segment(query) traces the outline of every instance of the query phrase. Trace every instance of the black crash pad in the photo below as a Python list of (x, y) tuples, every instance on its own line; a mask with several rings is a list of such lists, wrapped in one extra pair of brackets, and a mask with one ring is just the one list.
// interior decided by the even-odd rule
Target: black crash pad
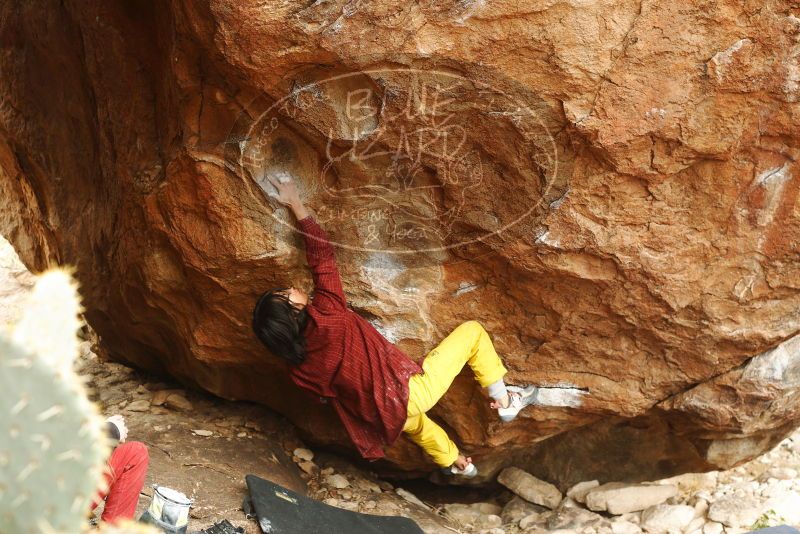
[(251, 474), (245, 477), (260, 528), (267, 534), (423, 534), (421, 528), (411, 519), (402, 517), (370, 515), (336, 508), (298, 494), (281, 486)]
[(783, 525), (785, 526), (770, 527), (753, 531), (749, 534), (756, 534), (754, 533), (763, 534), (800, 534), (800, 530), (789, 526)]

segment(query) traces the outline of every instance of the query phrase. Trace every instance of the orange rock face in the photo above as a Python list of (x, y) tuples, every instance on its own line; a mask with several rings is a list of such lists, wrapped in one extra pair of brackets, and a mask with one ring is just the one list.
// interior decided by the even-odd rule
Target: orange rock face
[[(51, 263), (74, 264), (85, 296), (86, 315), (113, 358), (172, 375), (222, 396), (259, 401), (284, 414), (318, 444), (350, 446), (332, 411), (293, 387), (282, 364), (263, 350), (249, 329), (256, 296), (271, 286), (309, 284), (302, 246), (290, 215), (263, 194), (265, 173), (297, 176), (304, 196), (334, 240), (350, 305), (417, 360), (459, 323), (476, 318), (487, 328), (510, 370), (509, 380), (585, 390), (571, 406), (537, 406), (506, 427), (500, 424), (466, 371), (432, 413), (489, 474), (512, 462), (562, 486), (586, 478), (651, 478), (736, 464), (767, 450), (795, 426), (800, 416), (797, 377), (800, 323), (800, 152), (796, 125), (800, 116), (800, 12), (794, 2), (545, 2), (525, 8), (502, 2), (274, 2), (173, 0), (158, 7), (104, 2), (29, 2), (0, 6), (0, 229), (34, 270)], [(401, 438), (380, 469), (419, 473), (432, 467), (413, 445)]]

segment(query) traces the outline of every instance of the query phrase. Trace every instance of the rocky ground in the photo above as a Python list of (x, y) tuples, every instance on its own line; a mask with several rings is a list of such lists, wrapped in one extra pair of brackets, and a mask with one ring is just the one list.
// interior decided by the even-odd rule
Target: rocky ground
[[(184, 390), (180, 385), (97, 357), (90, 332), (81, 346), (78, 371), (87, 377), (91, 396), (108, 416), (118, 412), (126, 417), (130, 439), (144, 442), (149, 447), (151, 464), (139, 508), (140, 513), (148, 506), (154, 483), (181, 490), (195, 500), (191, 515), (190, 532), (225, 518), (250, 533), (260, 533), (258, 525), (244, 515), (241, 504), (246, 492), (243, 476), (252, 473), (274, 481), (300, 493), (344, 509), (377, 514), (410, 516), (427, 532), (532, 533), (548, 532), (597, 534), (672, 533), (742, 533), (756, 527), (784, 524), (800, 525), (800, 431), (757, 460), (728, 471), (686, 475), (653, 483), (632, 485), (586, 481), (570, 489), (564, 496), (556, 487), (512, 467), (500, 474), (501, 489), (490, 493), (464, 488), (438, 489), (424, 483), (392, 483), (358, 468), (339, 456), (313, 449), (302, 442), (285, 419), (256, 404), (225, 401), (201, 392)], [(0, 323), (10, 322), (33, 279), (14, 256), (10, 246), (0, 240)]]
[(686, 475), (649, 484), (581, 483), (563, 495), (556, 488), (512, 467), (501, 474), (500, 481), (508, 488), (497, 491), (495, 497), (474, 502), (476, 492), (468, 489), (448, 490), (438, 499), (434, 486), (394, 484), (356, 467), (343, 458), (304, 445), (287, 421), (257, 405), (224, 401), (200, 392), (182, 390), (177, 384), (162, 381), (116, 363), (103, 361), (92, 352), (88, 340), (83, 346), (80, 371), (90, 378), (93, 395), (107, 414), (123, 413), (130, 428), (130, 437), (148, 444), (152, 462), (138, 511), (147, 507), (154, 482), (179, 489), (194, 499), (191, 528), (203, 528), (224, 518), (254, 534), (260, 532), (256, 523), (245, 518), (240, 505), (245, 494), (244, 476), (250, 472), (274, 481), (300, 493), (347, 510), (412, 517), (428, 532), (537, 533), (546, 532), (600, 534), (618, 534), (682, 532), (711, 534), (748, 532), (752, 527), (785, 524), (800, 525), (800, 431), (765, 456), (730, 471)]
[(79, 371), (89, 378), (92, 395), (107, 415), (121, 413), (129, 426), (129, 440), (143, 441), (149, 447), (151, 463), (138, 512), (143, 512), (149, 504), (153, 483), (181, 490), (195, 501), (191, 514), (190, 530), (204, 528), (223, 518), (251, 533), (260, 533), (256, 522), (247, 519), (242, 510), (242, 500), (246, 496), (245, 475), (254, 474), (278, 483), (294, 491), (346, 509), (386, 515), (400, 515), (412, 517), (431, 532), (448, 531), (448, 521), (416, 503), (409, 502), (403, 490), (353, 467), (347, 462), (332, 455), (312, 453), (296, 436), (290, 423), (262, 407), (249, 403), (223, 401), (201, 392), (185, 391), (176, 384), (159, 380), (119, 364), (103, 361), (91, 351), (91, 342), (85, 341)]
[(499, 478), (508, 489), (497, 491), (496, 498), (464, 503), (475, 499), (475, 492), (467, 489), (449, 490), (440, 498), (433, 486), (392, 484), (356, 467), (341, 457), (314, 449), (301, 442), (288, 422), (262, 407), (248, 403), (224, 401), (200, 392), (182, 390), (177, 384), (161, 381), (119, 364), (100, 360), (90, 349), (89, 341), (84, 343), (80, 371), (90, 378), (93, 395), (107, 414), (123, 413), (130, 428), (130, 438), (147, 443), (151, 454), (151, 465), (139, 512), (147, 507), (154, 483), (179, 489), (194, 499), (191, 528), (203, 528), (224, 518), (254, 534), (260, 532), (256, 523), (246, 518), (240, 507), (246, 492), (244, 477), (249, 472), (274, 481), (300, 493), (347, 510), (412, 517), (428, 532), (537, 533), (546, 532), (600, 534), (619, 534), (683, 532), (711, 534), (748, 532), (752, 527), (785, 524), (800, 525), (800, 431), (757, 460), (729, 471), (687, 475), (639, 485), (581, 483), (562, 496), (558, 489), (519, 470), (507, 469)]

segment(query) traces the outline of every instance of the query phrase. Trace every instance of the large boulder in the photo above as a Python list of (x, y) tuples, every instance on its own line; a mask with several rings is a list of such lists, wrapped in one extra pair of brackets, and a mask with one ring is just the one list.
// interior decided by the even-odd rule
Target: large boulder
[[(89, 320), (112, 358), (176, 377), (225, 397), (256, 400), (284, 414), (318, 445), (350, 446), (332, 410), (292, 386), (283, 363), (266, 353), (249, 330), (256, 296), (269, 287), (309, 283), (301, 243), (289, 214), (262, 194), (263, 173), (292, 173), (335, 244), (350, 305), (417, 360), (453, 328), (470, 318), (482, 321), (510, 370), (509, 381), (562, 387), (508, 426), (500, 424), (466, 371), (433, 412), (489, 476), (512, 462), (564, 489), (581, 480), (644, 480), (735, 465), (766, 451), (790, 431), (799, 417), (797, 333), (800, 329), (800, 229), (798, 121), (800, 110), (800, 22), (793, 2), (545, 2), (537, 6), (484, 2), (301, 2), (218, 0), (142, 3), (41, 0), (0, 4), (0, 229), (34, 271), (54, 263), (75, 265)], [(401, 438), (378, 469), (421, 473), (432, 466), (415, 446)]]

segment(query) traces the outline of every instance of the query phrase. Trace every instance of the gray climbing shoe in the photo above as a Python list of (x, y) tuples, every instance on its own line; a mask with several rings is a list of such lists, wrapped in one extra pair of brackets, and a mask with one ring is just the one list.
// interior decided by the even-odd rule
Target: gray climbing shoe
[(462, 476), (468, 478), (473, 478), (478, 474), (478, 470), (474, 463), (470, 463), (464, 470), (460, 469), (453, 464), (449, 467), (440, 468), (445, 475), (457, 475)]
[(498, 408), (498, 413), (502, 421), (509, 422), (515, 419), (522, 409), (531, 404), (536, 403), (536, 399), (538, 395), (538, 387), (531, 385), (524, 388), (516, 386), (506, 386), (510, 400), (509, 406), (505, 408)]

